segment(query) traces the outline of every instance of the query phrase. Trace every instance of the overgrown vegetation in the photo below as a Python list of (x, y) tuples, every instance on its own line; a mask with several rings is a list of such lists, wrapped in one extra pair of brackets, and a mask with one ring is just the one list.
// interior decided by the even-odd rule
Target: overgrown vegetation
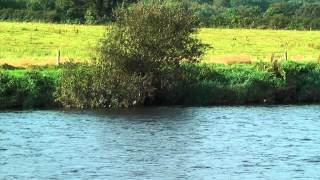
[[(200, 20), (202, 26), (213, 27), (220, 27), (237, 28), (241, 27), (250, 28), (294, 29), (320, 29), (320, 4), (318, 0), (163, 0), (169, 4), (174, 5), (181, 2), (195, 13)], [(64, 23), (81, 23), (92, 24), (103, 23), (113, 21), (112, 12), (118, 7), (130, 5), (139, 1), (147, 2), (155, 0), (64, 0), (0, 0), (0, 20), (55, 22)]]

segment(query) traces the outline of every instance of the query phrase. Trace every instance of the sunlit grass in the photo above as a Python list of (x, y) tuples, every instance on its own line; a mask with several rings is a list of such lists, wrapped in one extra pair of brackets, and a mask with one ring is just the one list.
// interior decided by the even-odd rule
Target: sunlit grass
[[(0, 64), (7, 63), (15, 65), (25, 65), (32, 64), (36, 65), (51, 64), (55, 63), (58, 49), (61, 50), (62, 61), (69, 59), (80, 60), (90, 60), (98, 39), (104, 35), (106, 27), (102, 26), (72, 25), (57, 24), (23, 23), (0, 22)], [(215, 62), (232, 63), (237, 62), (250, 63), (251, 61), (270, 60), (272, 55), (278, 59), (284, 59), (284, 51), (288, 50), (289, 59), (301, 61), (316, 61), (320, 55), (320, 32), (316, 31), (297, 31), (275, 30), (258, 30), (236, 29), (215, 29), (209, 28), (207, 29), (202, 29), (199, 34), (200, 39), (212, 46), (205, 56), (203, 62)]]
[(209, 62), (214, 61), (238, 61), (236, 60), (245, 61), (270, 60), (273, 53), (276, 59), (284, 59), (286, 49), (288, 53), (288, 59), (300, 61), (313, 61), (317, 60), (320, 54), (320, 31), (300, 31), (278, 30), (265, 30), (243, 29), (212, 29), (202, 29), (198, 36), (204, 41), (213, 47), (206, 54), (205, 61)]

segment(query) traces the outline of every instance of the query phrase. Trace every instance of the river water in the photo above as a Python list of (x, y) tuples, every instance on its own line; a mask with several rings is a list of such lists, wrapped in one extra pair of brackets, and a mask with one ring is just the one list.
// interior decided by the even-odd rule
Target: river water
[(54, 111), (13, 111), (0, 113), (0, 179), (211, 179), (320, 179), (320, 106), (308, 106), (227, 107), (215, 107), (203, 108), (197, 107), (189, 108), (169, 107), (138, 109), (114, 112), (76, 112)]

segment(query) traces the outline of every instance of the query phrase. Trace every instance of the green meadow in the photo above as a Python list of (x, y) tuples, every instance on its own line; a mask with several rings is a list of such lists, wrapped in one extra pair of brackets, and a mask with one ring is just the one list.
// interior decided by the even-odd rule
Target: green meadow
[(105, 31), (105, 27), (101, 26), (68, 25), (62, 24), (53, 24), (31, 23), (22, 23), (0, 22), (0, 61), (15, 65), (32, 64), (49, 64), (54, 63), (59, 49), (60, 49), (62, 59), (86, 60), (90, 59), (92, 52), (96, 45), (100, 37), (102, 37)]
[[(61, 51), (62, 60), (74, 59), (75, 60), (89, 60), (92, 56), (95, 47), (99, 39), (105, 34), (106, 26), (71, 25), (61, 24), (27, 23), (0, 22), (0, 64), (6, 63), (14, 65), (22, 65), (33, 64), (37, 65), (50, 64), (54, 64), (57, 54), (57, 50)], [(278, 30), (262, 30), (240, 29), (219, 29), (205, 28), (200, 31), (198, 35), (200, 39), (211, 46), (204, 58), (204, 62), (213, 63), (211, 62), (225, 63), (248, 62), (261, 60), (266, 61), (270, 60), (272, 56), (278, 59), (284, 59), (284, 54), (287, 50), (289, 60), (304, 61), (316, 61), (320, 55), (320, 31), (300, 31)]]

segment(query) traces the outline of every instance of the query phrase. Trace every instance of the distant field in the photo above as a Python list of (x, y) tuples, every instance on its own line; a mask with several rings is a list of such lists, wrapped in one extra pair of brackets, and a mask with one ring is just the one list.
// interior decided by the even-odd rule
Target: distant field
[(71, 58), (77, 60), (89, 59), (98, 40), (105, 33), (105, 27), (101, 26), (68, 25), (49, 24), (31, 23), (14, 23), (0, 22), (0, 63), (8, 63), (16, 65), (35, 64), (51, 64), (55, 63), (58, 49), (61, 50), (62, 59), (69, 59)]
[[(61, 51), (62, 59), (89, 60), (93, 50), (99, 38), (103, 36), (106, 27), (100, 26), (68, 25), (29, 23), (16, 23), (0, 22), (0, 64), (7, 63), (15, 65), (38, 64), (51, 64), (55, 63), (56, 55), (59, 48)], [(247, 62), (261, 60), (270, 60), (272, 53), (276, 58), (283, 59), (286, 47), (288, 50), (289, 59), (301, 61), (316, 61), (320, 55), (320, 31), (314, 31), (256, 30), (234, 29), (202, 29), (198, 36), (205, 42), (211, 45), (213, 48), (209, 50), (204, 58), (204, 62), (220, 62), (224, 63), (241, 62)]]

